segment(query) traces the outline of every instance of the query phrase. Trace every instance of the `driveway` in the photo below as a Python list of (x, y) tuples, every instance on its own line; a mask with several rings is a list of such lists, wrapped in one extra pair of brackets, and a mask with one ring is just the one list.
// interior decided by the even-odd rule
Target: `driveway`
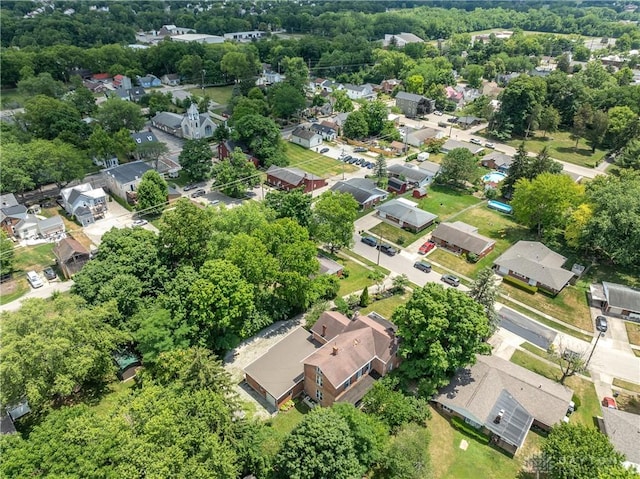
[(500, 327), (505, 329), (546, 351), (556, 338), (557, 332), (540, 324), (521, 314), (509, 308), (503, 306), (497, 311), (500, 318)]
[[(99, 220), (94, 223), (83, 228), (82, 231), (89, 237), (93, 244), (97, 246), (100, 244), (102, 237), (105, 233), (113, 228), (119, 229), (131, 226), (134, 220), (133, 217), (136, 214), (127, 210), (115, 201), (108, 202), (108, 209), (104, 219)], [(149, 223), (142, 228), (157, 232), (157, 228)]]

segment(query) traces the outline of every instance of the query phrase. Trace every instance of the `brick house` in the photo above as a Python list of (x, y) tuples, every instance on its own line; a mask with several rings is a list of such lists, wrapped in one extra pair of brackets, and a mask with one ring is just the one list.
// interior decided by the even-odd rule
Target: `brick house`
[(304, 188), (304, 192), (308, 193), (328, 185), (325, 179), (299, 169), (291, 167), (280, 167), (272, 164), (267, 171), (267, 183), (274, 187), (288, 191), (299, 188)]
[(462, 222), (457, 221), (452, 223), (443, 222), (439, 224), (432, 234), (432, 240), (439, 246), (447, 249), (457, 254), (467, 254), (471, 253), (476, 255), (480, 258), (484, 257), (492, 251), (495, 245), (495, 241), (479, 234), (477, 228)]

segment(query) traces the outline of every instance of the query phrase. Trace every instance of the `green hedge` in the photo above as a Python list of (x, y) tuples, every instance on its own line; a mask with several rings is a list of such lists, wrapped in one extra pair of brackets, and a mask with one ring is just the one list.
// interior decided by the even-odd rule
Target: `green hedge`
[(468, 424), (462, 419), (459, 417), (455, 416), (451, 418), (451, 422), (454, 428), (460, 431), (466, 435), (476, 440), (482, 444), (488, 444), (490, 441), (490, 437), (482, 433), (477, 429)]
[(535, 293), (539, 290), (537, 286), (532, 286), (525, 282), (508, 275), (504, 277), (503, 281), (511, 284), (515, 286), (528, 292)]

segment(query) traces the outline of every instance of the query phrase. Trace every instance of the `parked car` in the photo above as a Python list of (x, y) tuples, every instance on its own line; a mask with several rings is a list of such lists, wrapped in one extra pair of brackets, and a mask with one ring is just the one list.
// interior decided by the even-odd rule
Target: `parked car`
[(427, 241), (422, 245), (421, 246), (418, 250), (419, 254), (425, 254), (432, 250), (435, 246), (435, 243), (431, 241)]
[(481, 145), (482, 144), (480, 140), (475, 138), (471, 138), (469, 141), (474, 144), (479, 145)]
[(368, 168), (368, 167), (370, 163), (367, 161), (364, 160), (362, 161), (360, 166), (364, 168)]
[(139, 219), (134, 221), (133, 220), (132, 226), (135, 227), (140, 227), (145, 225), (148, 224), (148, 221), (143, 219)]
[(370, 162), (368, 162), (367, 167), (369, 169), (373, 169), (375, 165), (374, 163)]
[(322, 154), (329, 152), (329, 148), (325, 147), (324, 149), (323, 147), (320, 151), (321, 155)]
[(372, 247), (374, 247), (377, 245), (377, 241), (376, 238), (369, 236), (363, 236), (360, 241)]
[(47, 267), (43, 270), (43, 274), (47, 280), (52, 281), (56, 279), (57, 279), (57, 275), (53, 269), (52, 267)]
[(604, 397), (602, 401), (602, 406), (612, 409), (617, 409), (617, 405), (615, 399), (611, 397)]
[(454, 287), (458, 287), (460, 283), (460, 279), (455, 276), (451, 274), (446, 274), (441, 277), (442, 281)]
[(446, 120), (450, 123), (453, 123), (454, 124), (458, 122), (458, 118), (456, 117), (451, 117)]
[(183, 189), (185, 191), (189, 191), (197, 188), (199, 186), (196, 184), (188, 184), (190, 185), (186, 185)]
[(341, 161), (346, 162), (347, 162), (352, 159), (352, 156), (348, 155), (341, 157)]
[(419, 261), (414, 263), (414, 268), (418, 269), (426, 273), (427, 273), (431, 272), (432, 268), (431, 264), (428, 263), (424, 261)]
[(596, 329), (601, 332), (606, 332), (608, 328), (608, 323), (606, 317), (602, 316), (597, 316), (596, 319)]
[(365, 147), (356, 147), (352, 150), (357, 153), (360, 152), (366, 152), (369, 150)]
[(30, 271), (26, 273), (27, 278), (29, 282), (33, 288), (39, 288), (43, 286), (44, 284), (41, 279), (39, 275), (34, 271)]
[(389, 256), (394, 256), (399, 252), (395, 248), (389, 245), (384, 244), (380, 244), (376, 247), (381, 251)]
[(207, 203), (211, 206), (214, 206), (219, 204), (220, 202), (220, 200), (211, 200)]
[(203, 189), (199, 189), (192, 193), (191, 196), (192, 198), (196, 198), (204, 196), (206, 193), (207, 192)]
[(444, 114), (441, 111), (437, 110), (435, 110), (434, 113), (434, 115), (438, 116), (442, 116)]
[(486, 142), (484, 146), (488, 148), (495, 149), (495, 144), (490, 142)]

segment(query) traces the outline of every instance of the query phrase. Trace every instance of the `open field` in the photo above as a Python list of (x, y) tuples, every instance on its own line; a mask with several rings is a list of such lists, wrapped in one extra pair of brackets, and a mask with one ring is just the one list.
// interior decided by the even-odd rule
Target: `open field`
[(341, 174), (343, 171), (347, 173), (359, 170), (357, 166), (347, 164), (320, 154), (316, 152), (291, 143), (285, 143), (285, 156), (289, 159), (290, 165), (324, 178), (327, 178)]
[(448, 221), (449, 218), (467, 207), (472, 206), (480, 202), (480, 199), (466, 192), (452, 189), (444, 186), (436, 185), (431, 185), (428, 190), (428, 196), (419, 201), (419, 207), (424, 210), (432, 213), (438, 215), (440, 221)]
[[(228, 86), (212, 87), (208, 87), (204, 89), (204, 94), (212, 100), (217, 103), (221, 105), (227, 105), (231, 98), (234, 86), (230, 85)], [(193, 88), (188, 90), (192, 95), (202, 97), (203, 95), (203, 90), (200, 88)]]
[[(571, 416), (571, 420), (575, 422), (580, 422), (585, 425), (590, 426), (594, 425), (593, 419), (600, 414), (600, 406), (593, 383), (589, 381), (573, 375), (565, 380), (565, 385), (573, 390), (575, 394), (580, 398), (581, 404)], [(511, 358), (512, 362), (554, 381), (558, 381), (561, 376), (560, 368), (542, 361), (531, 354), (527, 352), (516, 350)]]
[[(526, 150), (534, 153), (538, 153), (547, 145), (551, 157), (560, 160), (587, 167), (595, 167), (598, 162), (602, 160), (606, 152), (597, 148), (594, 154), (591, 149), (587, 144), (585, 140), (581, 139), (578, 144), (578, 148), (574, 149), (576, 142), (570, 138), (571, 133), (564, 131), (560, 131), (552, 133), (548, 133), (546, 139), (543, 135), (543, 132), (537, 130), (536, 134), (525, 141)], [(524, 138), (516, 138), (505, 142), (516, 149), (522, 142)]]
[(14, 269), (17, 271), (28, 271), (33, 270), (40, 271), (45, 267), (55, 264), (55, 259), (52, 251), (55, 243), (45, 243), (39, 245), (20, 247), (15, 250), (15, 258)]

